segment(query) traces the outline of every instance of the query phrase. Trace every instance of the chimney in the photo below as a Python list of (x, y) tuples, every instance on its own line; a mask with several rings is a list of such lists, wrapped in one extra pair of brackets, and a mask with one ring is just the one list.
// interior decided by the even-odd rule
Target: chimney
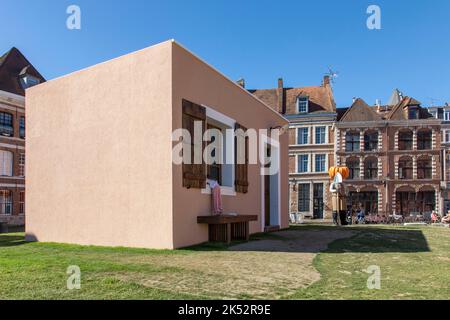
[(245, 88), (245, 79), (241, 78), (235, 82), (243, 88)]
[(285, 109), (284, 92), (283, 79), (281, 78), (278, 79), (277, 98), (277, 104), (278, 112), (283, 114), (287, 111)]
[(330, 84), (330, 77), (329, 75), (325, 75), (323, 79), (323, 84), (324, 88), (325, 86), (329, 86)]
[(377, 112), (381, 112), (382, 111), (381, 108), (381, 104), (380, 99), (376, 99), (376, 102), (375, 103), (377, 108)]

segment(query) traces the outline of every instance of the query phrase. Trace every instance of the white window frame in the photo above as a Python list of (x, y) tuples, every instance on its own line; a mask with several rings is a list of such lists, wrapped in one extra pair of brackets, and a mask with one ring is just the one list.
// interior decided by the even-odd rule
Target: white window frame
[[(319, 173), (326, 173), (327, 171), (327, 154), (323, 153), (318, 153), (314, 155), (314, 172)], [(324, 158), (324, 170), (322, 171), (317, 171), (317, 165), (316, 167), (317, 161), (318, 156), (323, 156)]]
[[(228, 127), (234, 131), (236, 120), (233, 119), (205, 105), (201, 105), (206, 109), (206, 118), (209, 118), (222, 124), (227, 127)], [(221, 186), (221, 195), (226, 196), (236, 196), (236, 192), (234, 183), (235, 179), (235, 166), (231, 164), (231, 176), (232, 186)], [(235, 153), (234, 138), (229, 141), (228, 142), (226, 150), (230, 150), (232, 156), (228, 156), (229, 159), (234, 159)], [(207, 183), (205, 188), (201, 189), (201, 194), (211, 194), (211, 189)], [(227, 152), (223, 156), (224, 162), (227, 162)], [(224, 170), (223, 167), (222, 165), (222, 170)]]
[[(319, 126), (314, 126), (314, 144), (323, 145), (323, 144), (327, 144), (327, 129), (328, 127), (324, 125), (317, 125)], [(317, 132), (318, 128), (323, 128), (324, 130), (323, 138), (323, 142), (319, 143), (317, 140)]]
[(444, 110), (444, 121), (450, 121), (450, 111)]
[(21, 177), (25, 177), (25, 153), (20, 153), (19, 156), (18, 167), (19, 165), (19, 176)]
[[(310, 137), (310, 131), (309, 127), (297, 127), (296, 130), (296, 145), (309, 145)], [(306, 130), (306, 137), (307, 135), (306, 143), (299, 143), (299, 130)]]
[[(296, 159), (297, 173), (302, 174), (311, 172), (310, 171), (310, 155), (308, 154), (298, 154)], [(306, 156), (306, 165), (307, 163), (306, 169), (308, 170), (304, 171), (300, 171), (299, 161), (301, 156)]]
[[(308, 113), (309, 111), (309, 97), (305, 96), (298, 96), (296, 102), (297, 113)], [(305, 111), (300, 111), (300, 100), (301, 100), (305, 99), (306, 99)], [(301, 101), (303, 102), (305, 101)]]
[(13, 152), (5, 150), (0, 150), (0, 176), (12, 177), (13, 175), (13, 171), (14, 157)]
[(443, 143), (449, 143), (450, 141), (450, 129), (445, 129), (443, 130), (442, 131), (442, 137)]

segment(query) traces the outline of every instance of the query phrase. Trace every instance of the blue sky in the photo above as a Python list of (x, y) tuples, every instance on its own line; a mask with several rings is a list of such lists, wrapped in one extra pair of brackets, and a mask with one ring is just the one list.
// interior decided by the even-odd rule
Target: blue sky
[[(338, 1), (213, 0), (154, 1), (150, 0), (69, 0), (2, 0), (0, 15), (0, 50), (2, 54), (14, 45), (20, 49), (48, 80), (53, 78), (171, 38), (175, 39), (232, 79), (245, 78), (248, 88), (275, 88), (278, 77), (283, 77), (287, 86), (319, 85), (329, 66), (340, 73), (334, 85), (335, 98), (339, 107), (349, 106), (353, 97), (361, 97), (372, 105), (377, 98), (386, 103), (394, 87), (398, 87), (407, 95), (413, 96), (428, 106), (433, 98), (436, 105), (450, 100), (450, 6), (449, 0), (383, 1), (348, 0)], [(80, 6), (82, 14), (82, 30), (68, 30), (66, 26), (66, 8), (73, 3)], [(366, 9), (371, 3), (381, 7), (381, 30), (368, 30)]]

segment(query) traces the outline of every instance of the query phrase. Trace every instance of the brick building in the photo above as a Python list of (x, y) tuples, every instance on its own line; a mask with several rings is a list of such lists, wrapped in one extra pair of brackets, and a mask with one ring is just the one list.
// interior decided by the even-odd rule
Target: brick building
[(356, 99), (350, 108), (338, 111), (338, 120), (336, 124), (336, 161), (338, 165), (346, 165), (350, 171), (350, 178), (345, 182), (349, 193), (349, 205), (355, 209), (361, 205), (365, 210), (366, 214), (400, 214), (407, 216), (417, 213), (431, 212), (433, 210), (440, 212), (441, 202), (441, 120), (435, 118), (415, 99), (398, 95), (395, 99), (396, 91), (391, 99), (395, 104), (371, 106), (367, 105), (362, 99)]
[(328, 168), (334, 164), (334, 125), (336, 118), (336, 105), (334, 99), (329, 77), (325, 76), (321, 86), (296, 87), (296, 88), (284, 87), (282, 78), (278, 80), (278, 87), (273, 89), (249, 90), (257, 97), (283, 115), (289, 120), (289, 157), (290, 213), (299, 212), (309, 217), (313, 217), (318, 219), (331, 217), (331, 200), (329, 186)]
[(448, 103), (443, 106), (435, 106), (427, 108), (434, 118), (438, 119), (442, 122), (441, 129), (441, 141), (442, 153), (441, 157), (442, 161), (442, 167), (441, 171), (442, 177), (441, 185), (442, 191), (442, 197), (441, 201), (442, 205), (442, 213), (447, 213), (450, 209), (450, 106)]
[(17, 48), (13, 48), (0, 58), (0, 224), (5, 224), (8, 226), (23, 226), (25, 222), (25, 98), (25, 89), (46, 80), (40, 74), (28, 61)]

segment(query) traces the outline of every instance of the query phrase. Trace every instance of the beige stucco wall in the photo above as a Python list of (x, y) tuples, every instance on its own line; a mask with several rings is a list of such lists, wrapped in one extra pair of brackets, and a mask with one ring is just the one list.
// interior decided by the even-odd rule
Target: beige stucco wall
[[(288, 122), (271, 109), (267, 107), (243, 89), (197, 58), (174, 42), (173, 53), (173, 115), (172, 124), (173, 128), (180, 128), (182, 119), (182, 98), (186, 99), (209, 107), (235, 120), (246, 128), (265, 129), (272, 127), (285, 126)], [(209, 215), (211, 211), (211, 196), (207, 194), (202, 194), (199, 189), (187, 189), (182, 187), (182, 166), (173, 165), (173, 210), (174, 220), (173, 231), (175, 247), (185, 246), (207, 241), (208, 237), (206, 226), (197, 224), (196, 217), (200, 215)], [(255, 214), (259, 215), (259, 221), (250, 223), (250, 232), (254, 233), (263, 231), (261, 216), (262, 212), (260, 165), (250, 165), (248, 173), (249, 181), (249, 192), (245, 194), (236, 194), (236, 196), (222, 196), (223, 208), (225, 212), (237, 212), (241, 214)], [(288, 228), (288, 134), (281, 135), (281, 171), (280, 175), (281, 185), (280, 201), (281, 205), (281, 228)]]
[[(172, 41), (160, 44), (86, 69), (32, 88), (27, 93), (27, 186), (26, 208), (27, 212), (26, 231), (28, 240), (98, 245), (157, 248), (178, 248), (207, 241), (207, 226), (197, 224), (196, 216), (211, 214), (211, 195), (202, 194), (200, 190), (182, 188), (182, 167), (172, 164), (172, 131), (181, 127), (181, 102), (183, 98), (209, 106), (249, 128), (268, 128), (287, 124), (286, 120), (228, 79)], [(242, 214), (258, 214), (259, 221), (251, 223), (251, 233), (263, 231), (260, 165), (249, 165), (249, 193), (223, 197), (224, 212), (238, 212)], [(281, 228), (288, 227), (288, 134), (281, 136), (281, 163), (280, 184)]]
[(171, 59), (172, 41), (164, 43), (106, 62), (35, 87), (27, 91), (27, 139), (26, 226), (27, 238), (31, 240), (98, 245), (161, 248), (172, 248), (172, 186), (171, 131), (172, 112), (171, 103)]

